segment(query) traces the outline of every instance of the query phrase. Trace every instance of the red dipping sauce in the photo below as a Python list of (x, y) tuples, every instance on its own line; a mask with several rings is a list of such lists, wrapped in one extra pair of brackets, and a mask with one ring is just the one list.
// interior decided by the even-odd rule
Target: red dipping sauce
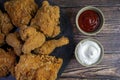
[(100, 24), (100, 18), (97, 12), (96, 12), (92, 10), (87, 10), (82, 13), (80, 15), (78, 19), (78, 23), (81, 29), (86, 32), (93, 32), (97, 30)]

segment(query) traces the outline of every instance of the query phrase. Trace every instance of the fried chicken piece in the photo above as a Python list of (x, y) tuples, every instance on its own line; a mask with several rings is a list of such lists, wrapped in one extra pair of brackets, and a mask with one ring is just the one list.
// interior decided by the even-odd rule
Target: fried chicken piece
[[(60, 15), (60, 11), (58, 6), (53, 6), (49, 5), (48, 1), (43, 1), (42, 6), (37, 12), (37, 13), (33, 19), (32, 18), (31, 25), (39, 26), (37, 28), (41, 31), (48, 37), (53, 37), (57, 36), (60, 32), (60, 28), (58, 28), (59, 26), (58, 27)], [(57, 29), (57, 32), (54, 31)]]
[(18, 64), (16, 65), (15, 70), (15, 74), (16, 80), (55, 80), (57, 78), (57, 74), (62, 64), (62, 62), (63, 62), (61, 58), (58, 58), (58, 59), (52, 56), (44, 55), (38, 55), (30, 54), (28, 55), (22, 55), (20, 58), (20, 60)]
[(36, 36), (37, 32), (35, 28), (33, 27), (35, 26), (27, 26), (25, 25), (21, 27), (19, 32), (20, 34), (21, 39), (24, 41), (25, 41), (31, 36)]
[(39, 32), (37, 32), (35, 28), (30, 26), (26, 28), (23, 28), (23, 30), (20, 30), (20, 34), (22, 39), (26, 41), (25, 42), (22, 48), (23, 53), (27, 54), (28, 53), (29, 53), (36, 48), (40, 47), (45, 41), (45, 37), (43, 33)]
[(44, 54), (51, 54), (55, 48), (63, 46), (63, 45), (67, 45), (69, 43), (69, 39), (65, 37), (61, 37), (60, 39), (56, 40), (51, 40), (47, 41), (40, 47), (35, 50), (35, 53)]
[(60, 32), (60, 26), (55, 26), (53, 32), (52, 37), (56, 37)]
[(12, 25), (8, 16), (6, 13), (2, 13), (0, 9), (0, 46), (4, 44), (5, 43), (5, 39), (4, 41), (6, 35), (13, 29), (13, 25)]
[(0, 46), (4, 44), (4, 40), (5, 36), (3, 33), (0, 33)]
[[(4, 77), (5, 76), (15, 67), (16, 59), (16, 58), (13, 52), (7, 52), (0, 48), (0, 77)], [(12, 70), (12, 72), (13, 72), (13, 71)]]
[(11, 1), (7, 1), (4, 5), (5, 9), (9, 15), (11, 19), (13, 24), (18, 27), (21, 27), (23, 25), (27, 25), (30, 21), (31, 17), (32, 18), (36, 11), (38, 7), (36, 3), (35, 4), (34, 0), (9, 0)]
[(2, 13), (0, 10), (0, 27), (1, 33), (5, 34), (6, 35), (13, 29), (13, 25), (12, 25), (10, 20), (7, 14), (6, 13)]
[(14, 50), (16, 54), (16, 55), (20, 56), (22, 52), (21, 51), (22, 45), (20, 40), (19, 37), (18, 33), (11, 33), (7, 35), (6, 40), (7, 44), (14, 48)]
[[(60, 69), (61, 65), (59, 64), (55, 64), (51, 63), (53, 64), (48, 64), (39, 68), (39, 69), (37, 70), (36, 77), (37, 75), (36, 80), (56, 80), (58, 71), (60, 71), (57, 69)], [(59, 61), (60, 63), (62, 62), (60, 61)], [(51, 75), (52, 75), (52, 76), (51, 77)]]

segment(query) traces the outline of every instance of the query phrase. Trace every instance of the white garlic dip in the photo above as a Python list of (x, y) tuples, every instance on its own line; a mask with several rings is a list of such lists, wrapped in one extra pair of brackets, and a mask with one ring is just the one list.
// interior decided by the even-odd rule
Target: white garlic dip
[(89, 66), (90, 65), (97, 63), (100, 59), (102, 51), (101, 50), (101, 46), (96, 42), (92, 40), (86, 39), (88, 40), (85, 40), (81, 42), (77, 45), (76, 54), (77, 52), (77, 59), (80, 60), (81, 63)]

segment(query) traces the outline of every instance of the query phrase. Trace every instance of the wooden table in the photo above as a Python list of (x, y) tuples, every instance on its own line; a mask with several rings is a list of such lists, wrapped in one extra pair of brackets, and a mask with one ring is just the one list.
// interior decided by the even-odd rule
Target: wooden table
[[(83, 79), (83, 78), (92, 80), (95, 79), (105, 80), (108, 79), (116, 80), (116, 79), (120, 80), (120, 0), (50, 0), (57, 5), (60, 6), (62, 11), (69, 16), (70, 19), (73, 27), (74, 37), (74, 41), (76, 45), (80, 40), (90, 37), (94, 38), (101, 42), (103, 45), (105, 50), (105, 54), (103, 59), (101, 63), (100, 64), (93, 67), (84, 67), (79, 64), (76, 60), (74, 56), (73, 57), (63, 73), (62, 74), (60, 78), (57, 80), (78, 80)], [(100, 33), (95, 36), (86, 36), (80, 33), (77, 29), (75, 23), (75, 17), (78, 11), (83, 7), (88, 5), (95, 6), (103, 11), (105, 18), (105, 22), (104, 27)]]

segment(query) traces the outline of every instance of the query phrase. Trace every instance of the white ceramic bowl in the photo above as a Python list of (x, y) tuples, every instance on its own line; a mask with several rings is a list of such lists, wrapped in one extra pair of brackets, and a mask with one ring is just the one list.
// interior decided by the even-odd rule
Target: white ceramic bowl
[[(78, 11), (78, 12), (76, 16), (76, 25), (79, 31), (85, 35), (95, 35), (101, 31), (104, 23), (105, 22), (104, 17), (104, 16), (101, 10), (95, 7), (90, 6), (86, 6), (88, 7), (85, 7)], [(98, 13), (100, 20), (100, 24), (97, 30), (93, 32), (86, 32), (81, 29), (78, 23), (79, 15), (80, 17), (81, 13), (82, 13), (87, 10), (92, 10)]]
[[(82, 65), (88, 67), (96, 65), (100, 63), (103, 58), (104, 54), (104, 49), (101, 43), (95, 39), (89, 38), (88, 39), (84, 39), (78, 43), (75, 49), (75, 56), (77, 61)], [(79, 59), (78, 54), (78, 46), (82, 43), (86, 41), (87, 41), (87, 40), (96, 42), (99, 46), (101, 49), (101, 53), (99, 58), (97, 62), (96, 62), (91, 65), (89, 65), (82, 63), (83, 62)]]

